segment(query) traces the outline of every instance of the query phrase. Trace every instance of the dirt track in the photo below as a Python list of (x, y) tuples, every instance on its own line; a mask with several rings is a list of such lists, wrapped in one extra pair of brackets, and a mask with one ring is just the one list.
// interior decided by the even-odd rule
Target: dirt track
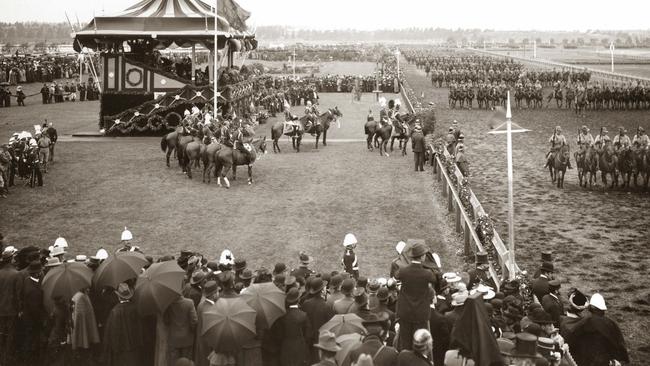
[[(650, 357), (650, 337), (647, 332), (650, 322), (650, 296), (648, 274), (650, 250), (650, 193), (636, 190), (588, 190), (578, 187), (576, 169), (567, 171), (564, 190), (560, 189), (551, 184), (548, 170), (543, 168), (548, 139), (555, 125), (561, 125), (568, 140), (575, 146), (576, 131), (584, 123), (596, 134), (601, 126), (608, 126), (611, 138), (619, 125), (625, 126), (628, 131), (635, 131), (638, 125), (650, 127), (648, 111), (615, 112), (607, 111), (587, 112), (587, 118), (578, 118), (570, 111), (553, 108), (541, 110), (513, 110), (513, 120), (533, 132), (514, 135), (513, 140), (515, 224), (518, 265), (532, 273), (540, 263), (540, 252), (545, 249), (553, 250), (556, 266), (560, 268), (557, 274), (563, 281), (563, 294), (571, 287), (576, 287), (590, 294), (601, 290), (607, 301), (610, 315), (620, 322), (636, 365)], [(505, 136), (486, 135), (489, 130), (503, 122), (497, 113), (483, 110), (450, 110), (447, 103), (447, 89), (433, 89), (422, 71), (409, 64), (406, 71), (406, 78), (418, 96), (424, 90), (426, 101), (433, 101), (437, 104), (436, 114), (440, 127), (446, 129), (455, 118), (465, 134), (466, 148), (471, 164), (470, 185), (488, 213), (495, 221), (499, 234), (507, 241), (507, 212), (506, 141)]]

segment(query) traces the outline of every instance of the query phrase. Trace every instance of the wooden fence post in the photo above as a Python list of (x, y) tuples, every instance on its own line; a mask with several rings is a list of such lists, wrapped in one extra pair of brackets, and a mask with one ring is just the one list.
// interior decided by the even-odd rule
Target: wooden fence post
[(464, 224), (464, 252), (466, 256), (469, 256), (470, 250), (470, 243), (471, 239), (470, 230), (472, 230), (472, 229), (466, 221)]
[(451, 187), (448, 183), (446, 189), (447, 187), (448, 192), (447, 197), (448, 195), (448, 212), (452, 212), (453, 210), (453, 203), (454, 201), (453, 192)]

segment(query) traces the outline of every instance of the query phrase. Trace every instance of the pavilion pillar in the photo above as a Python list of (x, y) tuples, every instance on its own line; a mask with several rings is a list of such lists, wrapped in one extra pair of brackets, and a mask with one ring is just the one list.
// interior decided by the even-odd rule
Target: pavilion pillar
[(195, 44), (192, 44), (191, 63), (191, 78), (192, 84), (196, 85), (195, 75), (196, 73), (196, 65), (195, 67), (196, 53)]

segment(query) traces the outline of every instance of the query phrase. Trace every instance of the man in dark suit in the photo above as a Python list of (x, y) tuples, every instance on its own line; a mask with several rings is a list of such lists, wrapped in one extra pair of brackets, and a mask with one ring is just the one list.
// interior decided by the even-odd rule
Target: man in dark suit
[(194, 304), (192, 300), (179, 295), (177, 299), (169, 305), (164, 314), (164, 320), (168, 327), (169, 336), (168, 343), (169, 353), (171, 362), (175, 362), (179, 358), (183, 357), (190, 358), (192, 353), (198, 318)]
[(314, 260), (312, 257), (303, 252), (300, 252), (299, 259), (301, 263), (299, 267), (295, 269), (290, 274), (295, 277), (301, 277), (304, 279), (306, 279), (314, 273), (314, 271), (308, 268), (310, 263)]
[(436, 279), (432, 271), (426, 269), (422, 266), (422, 262), (428, 249), (423, 243), (417, 243), (413, 247), (410, 253), (411, 257), (411, 263), (400, 269), (396, 276), (402, 283), (401, 289), (397, 301), (397, 315), (400, 326), (399, 350), (412, 349), (412, 342), (413, 334), (416, 330), (428, 327), (430, 298), (429, 300), (429, 288), (436, 288)]
[(437, 297), (430, 294), (432, 297), (430, 308), (429, 327), (433, 342), (432, 351), (432, 359), (435, 366), (444, 366), (444, 360), (446, 351), (449, 349), (450, 335), (450, 329), (445, 318), (445, 316), (436, 310)]
[(310, 347), (307, 338), (311, 337), (312, 329), (307, 314), (298, 308), (298, 303), (300, 295), (298, 288), (293, 288), (288, 291), (285, 302), (287, 307), (287, 312), (274, 323), (270, 331), (275, 337), (279, 344), (279, 353), (280, 365), (285, 365), (296, 366), (309, 364), (310, 356)]
[(550, 292), (542, 298), (541, 304), (543, 308), (546, 312), (550, 314), (556, 327), (559, 327), (560, 323), (560, 318), (565, 314), (563, 305), (559, 297), (560, 281), (555, 279), (548, 282)]
[(412, 136), (412, 147), (414, 155), (415, 171), (424, 171), (424, 156), (426, 149), (425, 145), (425, 141), (421, 126), (418, 124), (416, 124)]
[[(314, 344), (318, 339), (318, 331), (323, 324), (330, 320), (335, 313), (327, 304), (323, 296), (324, 291), (326, 290), (325, 283), (320, 277), (314, 277), (309, 283), (310, 287), (309, 292), (311, 296), (306, 300), (303, 303), (301, 308), (307, 315), (309, 322), (312, 327), (312, 334), (306, 335), (307, 339), (307, 344)], [(311, 351), (311, 362), (314, 363), (318, 362), (318, 349), (312, 346)]]
[(532, 291), (535, 296), (540, 303), (544, 296), (550, 293), (549, 282), (551, 280), (551, 276), (554, 270), (553, 264), (549, 262), (543, 262), (540, 271), (540, 276), (533, 280), (531, 287), (532, 287)]
[(362, 344), (355, 347), (350, 351), (350, 360), (354, 365), (362, 354), (368, 355), (372, 358), (374, 366), (391, 366), (396, 365), (398, 352), (395, 348), (383, 345), (387, 332), (387, 324), (388, 318), (386, 313), (377, 314), (370, 313), (363, 318), (363, 324), (367, 332)]
[(23, 278), (22, 289), (19, 306), (22, 311), (19, 322), (23, 335), (20, 352), (23, 356), (25, 364), (36, 365), (40, 362), (42, 349), (41, 338), (44, 328), (44, 324), (46, 317), (46, 311), (43, 304), (43, 292), (41, 286), (43, 267), (39, 261), (34, 261), (29, 264), (27, 271), (28, 275)]
[(468, 271), (470, 277), (469, 282), (467, 285), (467, 289), (470, 290), (474, 289), (478, 284), (483, 284), (492, 288), (496, 288), (489, 274), (489, 269), (488, 256), (487, 252), (477, 252), (475, 255), (475, 268)]
[(22, 282), (23, 278), (12, 263), (14, 253), (10, 248), (3, 250), (0, 265), (0, 365), (9, 365), (14, 364), (16, 351), (15, 346), (15, 334), (19, 309), (19, 300)]
[(355, 283), (353, 279), (348, 278), (344, 280), (341, 286), (341, 292), (344, 296), (344, 297), (334, 302), (333, 309), (336, 314), (346, 314), (354, 311), (355, 300), (354, 299), (353, 294), (355, 287)]

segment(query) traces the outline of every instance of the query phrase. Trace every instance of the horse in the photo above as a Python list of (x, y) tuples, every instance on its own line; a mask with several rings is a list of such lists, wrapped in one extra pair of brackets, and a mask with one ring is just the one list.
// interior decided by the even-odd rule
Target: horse
[[(589, 181), (588, 179), (590, 190), (593, 184), (596, 180), (597, 167), (598, 161), (598, 157), (595, 151), (592, 147), (587, 147), (574, 154), (578, 171), (579, 183), (581, 187), (587, 187), (587, 174), (589, 174)], [(582, 183), (584, 178), (584, 184)]]
[[(331, 122), (338, 121), (338, 118), (343, 116), (337, 106), (329, 109), (325, 112), (318, 116), (316, 121), (312, 121), (309, 116), (304, 116), (299, 119), (301, 128), (294, 128), (290, 133), (286, 134), (291, 137), (294, 149), (298, 152), (300, 151), (300, 146), (303, 134), (306, 133), (316, 134), (315, 149), (318, 149), (318, 145), (321, 134), (322, 134), (323, 138), (322, 144), (327, 147), (326, 136), (327, 138), (327, 130), (329, 129)], [(277, 122), (272, 128), (276, 130), (274, 134), (272, 130), (272, 139), (275, 135), (274, 144), (278, 149), (277, 141), (282, 134), (279, 129), (282, 127), (281, 121), (279, 126)], [(308, 132), (305, 128), (307, 121), (311, 121), (312, 125)]]
[(389, 156), (387, 148), (388, 141), (392, 134), (393, 128), (392, 123), (379, 123), (378, 127), (375, 129), (374, 138), (375, 145), (381, 137), (381, 141), (378, 146), (379, 148), (380, 156), (384, 156), (382, 155), (386, 152), (386, 156)]
[(466, 100), (468, 108), (469, 110), (470, 108), (471, 111), (473, 102), (475, 95), (474, 91), (472, 88), (468, 88), (466, 95)]
[(212, 171), (216, 165), (216, 155), (218, 151), (226, 145), (216, 141), (213, 142), (206, 146), (206, 147), (202, 154), (203, 168), (203, 178), (202, 182), (206, 184), (206, 176), (207, 178), (207, 184), (211, 183), (211, 177)]
[(635, 150), (636, 170), (634, 176), (634, 182), (637, 187), (637, 179), (639, 174), (641, 174), (643, 181), (643, 185), (646, 190), (650, 179), (650, 150), (638, 148)]
[(575, 93), (574, 89), (571, 88), (567, 88), (565, 98), (565, 104), (567, 109), (571, 109), (573, 105), (575, 98)]
[(543, 105), (543, 93), (542, 89), (538, 89), (536, 90), (535, 90), (532, 97), (533, 97), (533, 107), (535, 108), (539, 108), (541, 109)]
[(609, 188), (612, 188), (616, 185), (618, 185), (618, 176), (617, 167), (618, 163), (616, 154), (612, 150), (611, 145), (607, 145), (600, 153), (599, 162), (599, 168), (601, 172), (601, 177), (602, 181), (605, 186), (607, 185), (607, 174), (610, 174), (612, 178), (612, 182)]
[(449, 108), (453, 109), (455, 108), (457, 97), (456, 99), (457, 90), (455, 89), (450, 89), (448, 97)]
[(549, 96), (547, 100), (547, 106), (546, 104), (547, 109), (552, 99), (555, 99), (557, 108), (562, 108), (563, 102), (563, 96), (562, 89), (560, 88), (556, 88)]
[(170, 157), (173, 152), (177, 149), (180, 134), (177, 130), (167, 134), (162, 137), (161, 142), (161, 149), (166, 155), (166, 163), (167, 167), (170, 167)]
[[(203, 141), (199, 137), (191, 136), (183, 136), (181, 139), (181, 144), (178, 150), (181, 155), (180, 161), (182, 169), (187, 175), (189, 179), (192, 179), (192, 165), (197, 168), (200, 167), (200, 159), (203, 151), (205, 151), (206, 146)], [(184, 142), (187, 140), (188, 141), (185, 145)]]
[(549, 166), (549, 170), (552, 182), (557, 182), (557, 188), (563, 188), (564, 177), (569, 163), (570, 155), (570, 150), (569, 145), (562, 145), (553, 155), (552, 162)]
[(621, 178), (621, 188), (630, 187), (630, 179), (635, 169), (635, 158), (631, 149), (622, 149), (617, 152), (618, 158), (618, 170), (620, 174)]
[(393, 147), (395, 139), (399, 139), (399, 146), (402, 151), (402, 156), (407, 155), (406, 147), (411, 134), (412, 128), (412, 124), (414, 124), (415, 119), (413, 115), (408, 114), (401, 118), (405, 123), (402, 125), (400, 122), (402, 121), (397, 121), (397, 123), (404, 127), (399, 127), (394, 126), (390, 140), (390, 149), (393, 153)]
[(242, 165), (247, 165), (248, 169), (248, 183), (250, 186), (253, 182), (252, 171), (252, 166), (255, 162), (260, 152), (266, 155), (266, 136), (255, 140), (251, 143), (251, 150), (247, 155), (237, 149), (228, 146), (224, 146), (216, 152), (215, 159), (217, 178), (217, 183), (221, 188), (221, 179), (224, 179), (226, 188), (230, 188), (230, 183), (227, 177), (228, 172), (232, 167), (233, 173), (233, 180), (236, 180), (236, 167)]
[(367, 136), (367, 149), (371, 151), (374, 151), (373, 142), (373, 137), (374, 137), (379, 124), (378, 123), (378, 122), (371, 118), (365, 123), (364, 128), (365, 135)]
[(584, 117), (584, 110), (586, 109), (587, 105), (586, 92), (580, 92), (576, 95), (575, 100), (575, 113)]
[(521, 109), (522, 100), (524, 99), (526, 95), (522, 86), (517, 86), (515, 90), (515, 97), (516, 105), (517, 109)]

